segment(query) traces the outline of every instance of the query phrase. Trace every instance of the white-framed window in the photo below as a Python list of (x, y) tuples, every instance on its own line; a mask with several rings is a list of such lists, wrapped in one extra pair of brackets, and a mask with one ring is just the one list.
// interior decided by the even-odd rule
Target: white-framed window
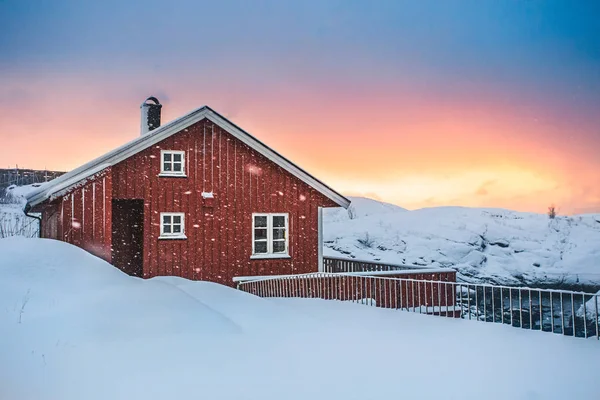
[(185, 151), (165, 150), (161, 150), (161, 169), (160, 176), (185, 176)]
[(268, 258), (289, 257), (288, 247), (289, 239), (289, 227), (288, 223), (289, 219), (287, 213), (252, 213), (252, 258)]
[(185, 213), (166, 213), (160, 213), (160, 239), (185, 239)]

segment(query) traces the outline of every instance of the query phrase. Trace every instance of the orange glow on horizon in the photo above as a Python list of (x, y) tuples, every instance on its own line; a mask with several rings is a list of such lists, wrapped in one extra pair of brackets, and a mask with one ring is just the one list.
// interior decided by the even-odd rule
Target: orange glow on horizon
[[(514, 107), (498, 103), (489, 98), (437, 100), (407, 90), (399, 92), (381, 90), (364, 98), (340, 98), (336, 93), (321, 98), (316, 88), (296, 88), (293, 95), (280, 102), (281, 87), (268, 90), (257, 98), (252, 90), (239, 86), (234, 93), (223, 93), (217, 86), (200, 88), (201, 98), (193, 91), (182, 90), (173, 100), (164, 102), (163, 121), (168, 121), (202, 105), (207, 104), (343, 194), (369, 196), (411, 209), (447, 205), (509, 208), (524, 211), (545, 212), (550, 204), (557, 204), (560, 213), (600, 212), (600, 159), (592, 148), (576, 143), (554, 143), (543, 138), (556, 136), (565, 128)], [(70, 170), (130, 140), (139, 135), (139, 104), (144, 99), (132, 92), (120, 100), (108, 96), (119, 84), (106, 85), (100, 91), (84, 77), (71, 78), (69, 82), (56, 81), (45, 91), (61, 93), (55, 98), (32, 98), (28, 102), (5, 107), (3, 113), (12, 117), (0, 119), (3, 145), (0, 150), (3, 167), (45, 168), (59, 170)], [(90, 92), (98, 93), (94, 98), (86, 99)], [(43, 83), (31, 82), (32, 87)]]

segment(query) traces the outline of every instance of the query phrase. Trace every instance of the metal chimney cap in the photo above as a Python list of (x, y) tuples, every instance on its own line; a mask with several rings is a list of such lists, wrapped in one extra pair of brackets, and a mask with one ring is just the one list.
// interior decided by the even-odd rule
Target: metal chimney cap
[(152, 101), (154, 104), (155, 105), (161, 105), (159, 101), (156, 97), (152, 96), (150, 96), (142, 103), (140, 107), (142, 107), (145, 105), (151, 105), (153, 104), (149, 104), (148, 101)]

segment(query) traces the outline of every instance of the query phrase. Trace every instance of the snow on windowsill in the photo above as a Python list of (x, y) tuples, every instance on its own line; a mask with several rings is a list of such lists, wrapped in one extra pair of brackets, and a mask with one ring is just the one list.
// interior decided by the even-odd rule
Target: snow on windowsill
[(184, 174), (171, 173), (162, 172), (157, 175), (160, 177), (174, 177), (183, 178), (187, 178), (187, 176), (188, 175)]
[(292, 257), (288, 254), (255, 254), (251, 255), (250, 259), (289, 259)]
[(160, 240), (171, 240), (169, 239), (176, 240), (183, 240), (187, 239), (187, 236), (183, 235), (175, 236), (166, 236), (162, 235), (157, 238)]
[(210, 199), (214, 198), (214, 196), (213, 192), (202, 192), (201, 194), (202, 198), (206, 199), (208, 198), (212, 198)]

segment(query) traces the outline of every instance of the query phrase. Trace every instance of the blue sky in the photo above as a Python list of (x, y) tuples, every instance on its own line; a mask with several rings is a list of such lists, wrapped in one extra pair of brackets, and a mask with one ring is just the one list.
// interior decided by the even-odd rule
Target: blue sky
[[(346, 135), (352, 137), (348, 152), (353, 152), (362, 138), (373, 137), (356, 115), (366, 109), (378, 121), (376, 137), (393, 142), (395, 136), (417, 143), (412, 127), (423, 118), (432, 123), (418, 131), (431, 138), (452, 136), (461, 144), (476, 131), (486, 137), (489, 152), (495, 152), (493, 143), (514, 143), (518, 157), (537, 158), (538, 164), (551, 159), (573, 174), (595, 168), (595, 148), (600, 145), (600, 37), (600, 2), (592, 1), (313, 1), (295, 2), (273, 1), (178, 1), (24, 1), (0, 0), (0, 110), (4, 115), (0, 131), (14, 147), (21, 148), (19, 137), (44, 141), (48, 135), (34, 134), (40, 121), (51, 119), (55, 137), (73, 138), (84, 126), (58, 119), (50, 104), (60, 105), (65, 119), (81, 114), (77, 106), (83, 102), (114, 118), (107, 141), (98, 147), (105, 151), (126, 137), (120, 134), (137, 124), (135, 111), (125, 117), (124, 105), (140, 102), (148, 94), (156, 94), (167, 106), (167, 116), (174, 117), (194, 107), (207, 103), (241, 122), (261, 130), (266, 137), (316, 171), (341, 182), (340, 173), (297, 145), (296, 133), (301, 127), (315, 131), (322, 125), (323, 153)], [(73, 168), (84, 158), (20, 154), (13, 151), (0, 154), (7, 164), (37, 162), (63, 169)], [(399, 173), (411, 167), (399, 164), (392, 169)], [(377, 158), (378, 148), (364, 149)], [(315, 119), (314, 125), (297, 121), (310, 118)], [(423, 148), (423, 157), (437, 157)], [(582, 192), (573, 189), (570, 202)], [(535, 156), (536, 142), (543, 154)], [(23, 131), (17, 138), (8, 132)], [(588, 160), (585, 166), (578, 165), (580, 159)], [(501, 124), (505, 129), (487, 129)], [(89, 132), (88, 140), (98, 134)]]

